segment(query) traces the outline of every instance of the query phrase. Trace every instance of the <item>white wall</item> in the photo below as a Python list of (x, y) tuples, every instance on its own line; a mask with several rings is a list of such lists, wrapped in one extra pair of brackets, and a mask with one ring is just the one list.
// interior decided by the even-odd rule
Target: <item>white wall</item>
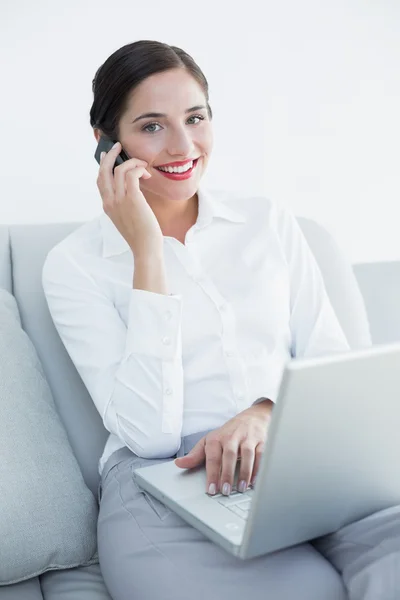
[(1, 4), (0, 37), (3, 49), (1, 70), (0, 223), (22, 223), (87, 220), (102, 211), (96, 181), (98, 166), (93, 157), (96, 145), (89, 123), (89, 111), (92, 101), (91, 82), (97, 68), (116, 48), (139, 39), (155, 39), (182, 47), (194, 56), (209, 80), (215, 127), (215, 150), (205, 180), (210, 186), (265, 194), (290, 206), (296, 214), (312, 217), (327, 226), (353, 262), (400, 259), (399, 223), (400, 187), (400, 3), (396, 0), (317, 0), (289, 1), (251, 0), (244, 3), (204, 0), (200, 3), (120, 0), (116, 3), (104, 0), (44, 1), (15, 0)]

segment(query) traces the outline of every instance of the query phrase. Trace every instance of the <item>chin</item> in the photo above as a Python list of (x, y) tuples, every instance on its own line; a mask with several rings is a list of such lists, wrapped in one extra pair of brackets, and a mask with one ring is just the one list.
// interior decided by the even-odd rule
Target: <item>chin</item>
[(196, 194), (198, 190), (199, 184), (198, 180), (189, 182), (170, 182), (169, 181), (170, 185), (165, 185), (162, 189), (152, 190), (149, 189), (148, 192), (159, 195), (165, 199), (168, 199), (172, 201), (182, 201), (187, 200)]

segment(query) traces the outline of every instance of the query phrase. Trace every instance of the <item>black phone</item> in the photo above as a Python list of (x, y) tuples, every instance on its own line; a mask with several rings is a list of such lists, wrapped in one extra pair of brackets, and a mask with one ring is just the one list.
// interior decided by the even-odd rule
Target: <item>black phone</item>
[[(102, 151), (108, 153), (117, 140), (112, 140), (105, 136), (101, 136), (94, 156), (97, 162), (100, 164), (100, 156)], [(113, 169), (113, 173), (116, 166), (121, 164), (130, 158), (125, 152), (122, 147), (120, 154), (117, 157)]]

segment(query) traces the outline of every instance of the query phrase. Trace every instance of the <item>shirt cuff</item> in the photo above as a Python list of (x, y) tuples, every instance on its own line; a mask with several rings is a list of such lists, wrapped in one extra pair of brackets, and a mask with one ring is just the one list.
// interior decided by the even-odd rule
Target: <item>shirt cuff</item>
[(172, 360), (181, 353), (181, 335), (182, 295), (166, 295), (133, 288), (129, 307), (128, 328), (125, 353), (125, 359), (132, 354), (137, 354), (165, 360)]
[(261, 397), (252, 403), (252, 406), (260, 403), (266, 400), (268, 400), (274, 403), (275, 405), (275, 399), (273, 398), (263, 397)]

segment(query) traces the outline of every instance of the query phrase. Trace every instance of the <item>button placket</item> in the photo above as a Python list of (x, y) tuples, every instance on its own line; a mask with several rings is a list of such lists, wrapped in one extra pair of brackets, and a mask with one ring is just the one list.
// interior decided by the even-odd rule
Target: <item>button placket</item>
[(245, 366), (239, 356), (236, 334), (235, 316), (229, 304), (224, 297), (222, 297), (213, 283), (204, 273), (201, 265), (196, 256), (189, 252), (183, 244), (173, 245), (172, 249), (190, 277), (196, 282), (211, 299), (219, 313), (223, 327), (222, 343), (224, 352), (227, 357), (226, 364), (229, 373), (233, 396), (237, 407), (244, 401), (238, 398), (244, 398), (248, 397), (248, 387), (246, 379), (246, 371)]
[(229, 305), (225, 304), (224, 310), (220, 312), (223, 325), (223, 345), (225, 350), (225, 354), (228, 359), (226, 362), (230, 375), (235, 401), (238, 406), (243, 403), (248, 394), (245, 367), (237, 349), (238, 347), (236, 335), (236, 323), (233, 311)]
[(188, 231), (185, 237), (185, 246), (188, 244), (192, 244), (194, 236), (197, 230), (197, 228), (196, 226), (192, 226)]
[(211, 280), (204, 280), (203, 287), (216, 306), (222, 322), (222, 330), (223, 328), (222, 340), (224, 352), (228, 359), (226, 363), (229, 374), (232, 387), (233, 396), (237, 406), (243, 405), (248, 395), (248, 386), (246, 378), (246, 369), (238, 351), (238, 346), (236, 334), (236, 320), (233, 310), (227, 301), (221, 295), (213, 284)]
[[(187, 246), (182, 244), (172, 245), (171, 247), (176, 257), (183, 267), (187, 274), (192, 280), (196, 282), (204, 289), (205, 289), (204, 285), (207, 281), (206, 277), (203, 273), (203, 269), (201, 263), (193, 252), (189, 250)], [(191, 238), (191, 243), (193, 240)]]

